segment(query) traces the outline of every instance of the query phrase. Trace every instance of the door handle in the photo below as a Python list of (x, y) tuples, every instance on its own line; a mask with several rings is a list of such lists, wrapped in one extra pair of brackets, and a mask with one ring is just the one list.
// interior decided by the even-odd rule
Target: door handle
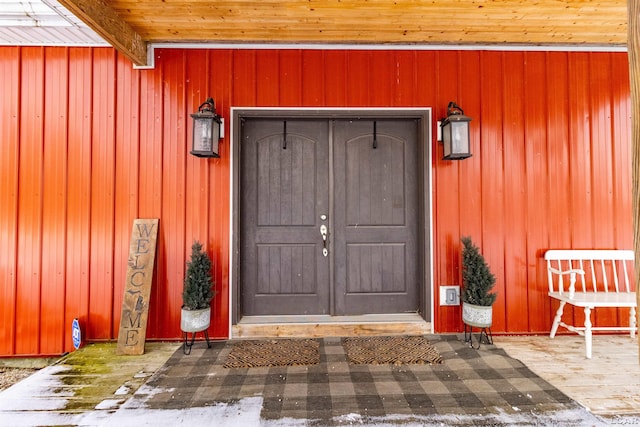
[(323, 251), (322, 249), (323, 256), (327, 257), (328, 255), (327, 242), (327, 236), (328, 230), (326, 226), (327, 225), (322, 224), (320, 227), (320, 231), (323, 241)]

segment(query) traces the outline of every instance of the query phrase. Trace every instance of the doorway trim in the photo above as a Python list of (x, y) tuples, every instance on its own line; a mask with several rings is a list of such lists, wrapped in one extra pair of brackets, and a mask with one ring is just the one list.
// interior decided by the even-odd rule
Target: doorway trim
[[(418, 184), (419, 222), (418, 226), (421, 231), (419, 238), (419, 246), (421, 250), (420, 275), (420, 315), (424, 320), (433, 324), (435, 307), (433, 303), (434, 286), (433, 279), (433, 230), (432, 165), (433, 126), (432, 109), (428, 107), (388, 108), (357, 108), (251, 107), (231, 107), (230, 178), (230, 220), (229, 288), (229, 336), (233, 339), (233, 326), (238, 324), (241, 318), (240, 305), (240, 226), (241, 138), (241, 118), (274, 118), (278, 117), (332, 119), (380, 118), (419, 119), (418, 145), (419, 171)], [(429, 319), (425, 318), (425, 313), (429, 313)]]

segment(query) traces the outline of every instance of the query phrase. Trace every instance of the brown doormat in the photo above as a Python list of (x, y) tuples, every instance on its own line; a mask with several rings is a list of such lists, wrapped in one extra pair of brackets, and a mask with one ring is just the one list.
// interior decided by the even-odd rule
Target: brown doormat
[(273, 340), (254, 340), (240, 341), (233, 343), (231, 351), (227, 357), (224, 368), (240, 368), (263, 367), (305, 365), (311, 365), (318, 364), (320, 359), (319, 348), (319, 341), (314, 339), (277, 339)]
[(404, 364), (437, 364), (442, 363), (441, 357), (436, 349), (423, 336), (385, 336), (383, 337), (351, 337), (343, 338), (343, 346), (347, 355), (349, 362), (353, 364), (370, 364), (374, 365), (385, 364), (403, 365)]

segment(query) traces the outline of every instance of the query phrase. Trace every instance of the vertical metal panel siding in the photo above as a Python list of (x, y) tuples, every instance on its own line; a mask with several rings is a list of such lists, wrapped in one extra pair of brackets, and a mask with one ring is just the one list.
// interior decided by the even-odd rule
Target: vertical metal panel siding
[[(534, 262), (542, 256), (542, 248), (547, 247), (548, 223), (548, 212), (543, 209), (550, 196), (547, 161), (549, 156), (547, 143), (549, 131), (547, 126), (549, 111), (547, 103), (550, 83), (547, 78), (547, 52), (528, 52), (523, 56), (528, 66), (524, 69), (523, 84), (523, 93), (524, 107), (528, 113), (523, 125), (525, 174), (521, 173), (524, 186), (527, 190), (522, 209), (526, 214), (523, 219), (525, 230), (536, 230), (535, 233), (527, 231), (524, 239), (525, 251), (518, 263), (523, 276), (520, 280), (528, 286), (519, 286), (519, 292), (527, 300), (528, 313), (527, 317), (518, 315), (516, 321), (520, 322), (519, 326), (525, 330), (540, 331), (546, 328), (546, 317), (539, 314), (549, 312), (549, 299), (547, 295), (548, 288), (546, 282), (538, 279), (545, 277), (544, 263)], [(510, 329), (516, 329), (513, 324), (507, 323)], [(537, 96), (540, 90), (545, 96)]]
[[(164, 107), (162, 100), (163, 72), (159, 70), (155, 72), (144, 72), (138, 73), (139, 83), (139, 124), (138, 128), (139, 144), (138, 178), (140, 186), (138, 192), (138, 215), (142, 218), (160, 218), (157, 244), (156, 267), (154, 282), (151, 292), (147, 337), (157, 337), (162, 328), (158, 318), (164, 319), (165, 324), (170, 323), (176, 319), (175, 306), (175, 289), (172, 295), (167, 295), (168, 289), (182, 288), (174, 283), (170, 286), (167, 285), (166, 257), (164, 249), (165, 240), (164, 229), (164, 219), (162, 218), (163, 184), (162, 176), (165, 159), (163, 155)], [(120, 62), (128, 63), (128, 61), (119, 58)], [(170, 335), (161, 335), (162, 338)]]
[(475, 237), (483, 252), (497, 279), (495, 289), (498, 293), (497, 303), (495, 309), (494, 329), (501, 330), (506, 329), (505, 310), (508, 305), (506, 286), (512, 287), (516, 284), (506, 282), (504, 260), (506, 233), (512, 231), (505, 227), (506, 202), (505, 191), (505, 169), (509, 167), (504, 158), (504, 146), (512, 141), (504, 141), (505, 121), (510, 121), (510, 115), (506, 113), (509, 107), (504, 100), (509, 98), (505, 93), (506, 70), (504, 62), (505, 52), (489, 52), (481, 58), (482, 103), (478, 122), (481, 128), (481, 141), (480, 156), (472, 161), (481, 161), (480, 192), (482, 200), (481, 209), (478, 213), (482, 216), (482, 227), (478, 230), (462, 230), (463, 234), (468, 234)]
[(66, 48), (53, 48), (45, 51), (44, 102), (44, 149), (43, 153), (42, 212), (43, 245), (42, 268), (42, 300), (40, 309), (42, 320), (40, 338), (40, 352), (47, 354), (55, 353), (62, 347), (64, 334), (64, 319), (63, 312), (65, 293), (65, 259), (67, 179), (68, 167), (67, 163), (68, 83), (68, 64)]
[[(529, 190), (526, 185), (527, 168), (525, 124), (528, 98), (525, 97), (525, 72), (524, 53), (517, 53), (503, 56), (504, 86), (501, 104), (509, 111), (503, 120), (504, 195), (510, 195), (504, 201), (503, 223), (506, 230), (526, 230), (527, 208), (527, 197)], [(513, 283), (527, 284), (525, 261), (527, 257), (526, 244), (526, 233), (512, 233), (509, 238), (504, 239), (504, 253), (509, 254), (509, 259), (504, 261), (504, 283), (503, 290), (505, 301), (512, 302), (519, 302), (519, 304), (505, 303), (503, 328), (509, 330), (528, 330), (528, 317), (520, 315), (522, 305), (527, 305), (527, 286), (509, 286)]]
[[(232, 98), (231, 84), (233, 74), (234, 52), (229, 50), (208, 52), (210, 70), (209, 77), (211, 95), (215, 97), (219, 111), (226, 116), (225, 136), (220, 148), (220, 154), (221, 158), (210, 161), (209, 200), (210, 211), (209, 220), (209, 240), (213, 261), (214, 279), (217, 293), (213, 303), (213, 312), (214, 320), (212, 328), (213, 336), (224, 337), (228, 336), (230, 307), (228, 303), (230, 295), (229, 282), (229, 237), (230, 212), (228, 208), (230, 204), (230, 139), (231, 129), (228, 113), (232, 105), (238, 105)], [(216, 207), (222, 205), (222, 209)]]
[(15, 354), (17, 281), (18, 190), (19, 184), (19, 123), (18, 119), (20, 78), (20, 48), (6, 48), (0, 51), (0, 74), (4, 83), (0, 97), (0, 170), (2, 174), (0, 181), (0, 253), (4, 255), (0, 256), (0, 321), (3, 326), (0, 329), (0, 354)]
[(325, 85), (324, 83), (327, 73), (323, 66), (324, 64), (324, 51), (313, 50), (311, 51), (302, 51), (302, 63), (301, 84), (304, 89), (302, 93), (302, 105), (307, 107), (316, 106), (321, 106), (325, 105), (324, 101), (325, 95)]
[[(618, 53), (441, 51), (237, 50), (158, 50), (155, 70), (133, 70), (129, 62), (109, 48), (0, 48), (0, 134), (2, 141), (0, 196), (0, 305), (0, 355), (53, 354), (71, 350), (70, 323), (79, 317), (87, 339), (113, 339), (117, 333), (132, 219), (160, 217), (156, 273), (151, 302), (148, 338), (180, 338), (179, 317), (183, 274), (193, 239), (205, 243), (213, 259), (217, 295), (213, 302), (212, 336), (228, 337), (229, 296), (230, 106), (337, 107), (433, 106), (434, 123), (445, 115), (448, 101), (456, 100), (472, 118), (472, 158), (456, 162), (441, 160), (442, 146), (432, 139), (434, 270), (435, 302), (440, 284), (461, 284), (459, 237), (469, 235), (479, 244), (498, 280), (494, 332), (548, 332), (555, 307), (548, 301), (542, 253), (550, 247), (631, 247), (630, 115), (627, 55)], [(201, 159), (188, 155), (191, 133), (189, 114), (210, 95), (226, 121), (220, 159)], [(461, 330), (459, 307), (439, 307), (434, 303), (434, 328), (440, 332)], [(626, 318), (624, 311), (610, 310), (597, 316), (596, 323), (605, 324)]]
[[(436, 263), (445, 261), (447, 270), (446, 281), (434, 282), (438, 284), (460, 284), (459, 274), (460, 250), (459, 236), (470, 234), (470, 230), (479, 230), (482, 226), (482, 216), (478, 214), (482, 210), (481, 189), (481, 162), (469, 162), (465, 164), (441, 160), (441, 155), (435, 154), (438, 164), (438, 168), (450, 168), (456, 173), (451, 177), (441, 176), (439, 172), (435, 175), (438, 182), (438, 191), (444, 194), (448, 192), (449, 181), (465, 183), (457, 186), (457, 194), (451, 211), (442, 216), (438, 207), (437, 222), (448, 220), (444, 217), (451, 215), (449, 228), (434, 227), (437, 231), (443, 235), (442, 241), (446, 243), (446, 260), (435, 257)], [(441, 80), (449, 73), (461, 82), (459, 86), (454, 85), (452, 94), (441, 94), (438, 99), (447, 100), (455, 100), (462, 106), (466, 114), (472, 117), (474, 125), (479, 122), (481, 90), (480, 79), (463, 79), (462, 70), (473, 75), (479, 75), (482, 69), (481, 55), (478, 51), (471, 55), (458, 55), (458, 61), (447, 61), (439, 55), (439, 73)], [(460, 310), (439, 310), (442, 314), (442, 323), (436, 320), (435, 324), (444, 324), (455, 325), (460, 323)], [(480, 133), (471, 133), (471, 144), (474, 155), (481, 156)], [(437, 144), (435, 153), (439, 153), (441, 146)], [(475, 242), (480, 244), (481, 240), (475, 235)], [(448, 69), (441, 68), (451, 62)], [(453, 234), (449, 230), (460, 230)], [(466, 224), (461, 229), (460, 224)], [(442, 113), (438, 118), (444, 117)]]
[[(473, 187), (481, 182), (479, 179), (468, 181), (466, 186), (458, 186), (459, 178), (460, 162), (443, 161), (438, 153), (442, 151), (438, 142), (432, 142), (433, 155), (432, 164), (437, 173), (433, 173), (433, 185), (435, 189), (433, 196), (433, 222), (439, 226), (433, 229), (434, 240), (433, 245), (435, 253), (439, 255), (434, 258), (434, 288), (441, 284), (458, 284), (460, 280), (459, 266), (459, 232), (460, 216), (472, 211), (465, 206), (461, 207), (460, 203), (465, 201), (460, 193), (465, 191), (466, 187)], [(465, 108), (464, 102), (466, 98), (460, 91), (457, 84), (460, 66), (459, 62), (460, 56), (459, 52), (450, 51), (441, 53), (435, 56), (432, 65), (434, 70), (433, 79), (430, 83), (437, 89), (433, 101), (426, 100), (426, 106), (433, 105), (433, 114), (438, 120), (446, 116), (446, 105), (439, 108), (435, 104), (435, 99), (443, 99), (447, 103), (453, 100), (458, 102)], [(435, 319), (437, 324), (454, 324), (460, 317), (458, 310), (439, 310)], [(476, 115), (467, 108), (464, 112), (471, 116)], [(437, 200), (438, 194), (448, 194), (448, 196)], [(434, 300), (439, 301), (435, 292)], [(479, 189), (473, 188), (474, 192)]]
[(91, 174), (90, 261), (89, 310), (86, 328), (86, 335), (95, 339), (108, 339), (114, 336), (113, 322), (114, 310), (114, 279), (113, 275), (114, 263), (115, 203), (115, 178), (117, 174), (115, 159), (115, 106), (121, 107), (115, 98), (116, 92), (116, 53), (109, 49), (96, 49), (93, 56), (92, 115), (91, 139), (92, 143)]
[[(181, 293), (185, 267), (184, 260), (188, 257), (191, 240), (197, 238), (203, 239), (197, 236), (186, 236), (186, 210), (192, 210), (192, 206), (186, 206), (185, 192), (194, 190), (186, 187), (186, 168), (188, 148), (186, 144), (186, 133), (185, 117), (186, 113), (185, 98), (185, 84), (187, 76), (185, 72), (186, 51), (168, 51), (166, 60), (161, 65), (163, 76), (162, 96), (159, 101), (163, 104), (164, 125), (160, 141), (163, 148), (162, 187), (162, 203), (160, 215), (161, 238), (160, 247), (163, 254), (162, 264), (165, 269), (165, 283), (171, 286), (163, 286), (164, 298), (160, 299), (156, 308), (175, 316), (181, 305)], [(176, 337), (179, 321), (172, 325), (164, 325), (161, 319), (161, 325), (173, 329)], [(143, 167), (152, 167), (146, 163)], [(197, 73), (204, 72), (198, 69)]]
[[(136, 72), (124, 61), (116, 61), (116, 97), (118, 104), (115, 114), (115, 118), (117, 125), (115, 131), (115, 167), (117, 171), (115, 175), (114, 248), (114, 275), (113, 298), (114, 314), (121, 307), (125, 285), (128, 264), (129, 246), (131, 235), (131, 218), (139, 217), (138, 210), (139, 190), (140, 186), (139, 177), (140, 154), (139, 125), (140, 93), (139, 86), (140, 74)], [(117, 331), (119, 327), (120, 317), (113, 315), (112, 320), (112, 330)]]
[[(15, 347), (18, 354), (37, 354), (41, 352), (40, 346), (42, 319), (41, 307), (42, 297), (41, 291), (42, 281), (42, 209), (43, 155), (44, 75), (44, 48), (23, 48), (22, 53), (20, 84), (20, 111), (19, 150), (20, 154), (18, 176), (19, 187), (18, 192), (18, 203), (17, 288), (15, 305), (16, 315), (16, 338)], [(29, 102), (36, 99), (40, 102)]]
[[(325, 77), (324, 83), (325, 87), (324, 98), (326, 106), (334, 107), (346, 105), (347, 82), (346, 78), (347, 72), (346, 68), (347, 66), (346, 60), (347, 56), (347, 52), (343, 51), (327, 51), (324, 55), (324, 62), (322, 67)], [(331, 64), (330, 68), (327, 64)]]
[(70, 326), (76, 317), (85, 331), (88, 324), (90, 290), (90, 262), (91, 198), (92, 118), (93, 50), (79, 48), (70, 48), (69, 53), (68, 111), (67, 174), (66, 239), (65, 255), (66, 259), (65, 295), (63, 339), (64, 350), (70, 350), (72, 341)]

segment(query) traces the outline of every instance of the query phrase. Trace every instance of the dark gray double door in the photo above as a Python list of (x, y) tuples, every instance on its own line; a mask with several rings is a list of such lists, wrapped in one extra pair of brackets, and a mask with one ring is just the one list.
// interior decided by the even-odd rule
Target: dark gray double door
[(418, 162), (417, 149), (418, 119), (350, 119), (246, 118), (242, 122), (241, 138), (240, 299), (242, 315), (347, 315), (414, 312), (420, 307), (417, 168)]

